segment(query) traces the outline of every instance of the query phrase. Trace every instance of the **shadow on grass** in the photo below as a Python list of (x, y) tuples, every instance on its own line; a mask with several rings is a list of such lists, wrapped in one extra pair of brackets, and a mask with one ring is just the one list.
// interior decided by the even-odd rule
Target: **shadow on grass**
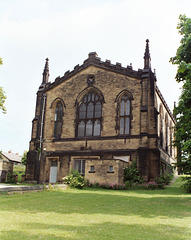
[(65, 224), (45, 224), (33, 222), (27, 226), (26, 230), (15, 231), (11, 230), (9, 231), (5, 231), (0, 234), (1, 239), (5, 240), (8, 239), (15, 240), (20, 239), (25, 240), (32, 239), (44, 239), (48, 240), (53, 239), (62, 239), (73, 240), (77, 239), (90, 240), (111, 240), (136, 239), (147, 240), (151, 239), (164, 240), (177, 240), (190, 239), (190, 234), (185, 227), (176, 227), (171, 225), (161, 224), (156, 224), (150, 225), (144, 224), (133, 224), (129, 223), (125, 224), (110, 222), (106, 222), (99, 224), (90, 224), (78, 226), (69, 225)]
[[(180, 218), (180, 219), (191, 216), (191, 195), (184, 194), (182, 195), (171, 195), (169, 190), (147, 191), (119, 191), (94, 189), (80, 190), (69, 190), (64, 191), (58, 190), (30, 193), (26, 193), (21, 195), (17, 194), (12, 196), (3, 196), (0, 200), (0, 207), (1, 211), (8, 211), (33, 213), (46, 212), (52, 212), (62, 214), (102, 214), (109, 215), (130, 216), (134, 215), (146, 218), (153, 218), (158, 216), (168, 218)], [(171, 188), (172, 192), (173, 188)]]

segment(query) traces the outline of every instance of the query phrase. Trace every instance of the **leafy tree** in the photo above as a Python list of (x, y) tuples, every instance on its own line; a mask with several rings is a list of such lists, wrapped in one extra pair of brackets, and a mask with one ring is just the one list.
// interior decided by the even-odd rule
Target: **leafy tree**
[(177, 124), (175, 130), (175, 144), (179, 150), (178, 166), (182, 171), (185, 174), (191, 175), (191, 18), (188, 18), (184, 15), (180, 15), (179, 20), (180, 20), (177, 27), (179, 30), (179, 34), (182, 36), (179, 48), (177, 49), (176, 56), (171, 58), (170, 60), (172, 63), (177, 65), (177, 69), (176, 80), (178, 82), (182, 82), (183, 85), (182, 90), (177, 107), (175, 107), (174, 113), (176, 116)]
[(23, 165), (26, 165), (27, 159), (27, 155), (28, 151), (24, 151), (21, 161)]
[[(3, 113), (6, 113), (6, 109), (4, 103), (5, 105), (5, 101), (6, 97), (5, 92), (4, 92), (2, 87), (0, 87), (0, 111), (1, 109)], [(3, 63), (2, 58), (0, 58), (0, 65), (4, 64)]]

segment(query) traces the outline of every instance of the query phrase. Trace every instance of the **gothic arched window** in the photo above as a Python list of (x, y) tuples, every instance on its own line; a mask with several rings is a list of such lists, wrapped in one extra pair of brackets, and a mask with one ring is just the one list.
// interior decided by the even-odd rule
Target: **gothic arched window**
[(163, 149), (163, 141), (164, 143), (163, 139), (164, 141), (163, 130), (163, 110), (162, 105), (160, 105), (159, 114), (159, 121), (160, 125), (159, 132), (160, 145)]
[(59, 102), (58, 100), (55, 111), (54, 127), (54, 136), (55, 138), (59, 138), (61, 137), (62, 129), (63, 119), (62, 121), (63, 113), (63, 106), (60, 100)]
[(168, 151), (168, 118), (166, 114), (165, 121), (165, 144), (166, 142), (165, 149), (167, 153)]
[(101, 134), (101, 128), (102, 108), (102, 100), (98, 93), (97, 93), (93, 91), (89, 91), (82, 99), (82, 100), (78, 106), (77, 113), (77, 136), (80, 137), (96, 136), (100, 136)]
[(130, 106), (130, 100), (128, 96), (128, 95), (124, 94), (121, 98), (119, 110), (119, 129), (120, 129), (119, 131), (120, 135), (125, 135), (130, 134), (130, 109), (131, 111)]
[(163, 121), (161, 115), (160, 118), (160, 146), (163, 147)]
[(173, 135), (172, 122), (170, 122), (170, 154), (172, 157), (172, 151), (173, 139)]

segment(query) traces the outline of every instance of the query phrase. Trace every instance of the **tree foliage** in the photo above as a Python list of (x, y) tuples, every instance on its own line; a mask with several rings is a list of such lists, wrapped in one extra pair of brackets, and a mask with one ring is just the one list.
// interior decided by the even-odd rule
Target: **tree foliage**
[(178, 82), (182, 82), (183, 84), (182, 90), (177, 107), (175, 107), (174, 113), (176, 116), (177, 123), (175, 131), (175, 144), (178, 148), (180, 153), (178, 164), (183, 173), (191, 175), (191, 18), (188, 18), (184, 15), (180, 15), (179, 22), (177, 27), (179, 30), (179, 34), (182, 36), (179, 48), (177, 49), (176, 56), (171, 59), (172, 64), (176, 64), (177, 68), (176, 81)]
[(27, 155), (28, 151), (24, 151), (21, 161), (23, 165), (26, 165), (27, 161)]
[[(3, 113), (6, 113), (5, 103), (6, 97), (5, 92), (4, 92), (2, 87), (0, 87), (0, 111), (1, 109)], [(0, 65), (4, 64), (3, 63), (2, 58), (0, 58)]]

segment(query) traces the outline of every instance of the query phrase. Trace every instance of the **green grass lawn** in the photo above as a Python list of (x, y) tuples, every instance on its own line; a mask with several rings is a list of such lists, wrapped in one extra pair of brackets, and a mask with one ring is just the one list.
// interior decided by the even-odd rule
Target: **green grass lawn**
[(71, 189), (63, 190), (59, 189), (51, 191), (36, 192), (11, 195), (0, 195), (0, 240), (10, 239), (28, 240), (35, 239), (83, 239), (100, 240), (125, 239), (158, 240), (162, 239), (166, 240), (175, 239), (179, 240), (184, 239), (191, 240), (191, 194), (187, 194), (178, 187), (182, 184), (179, 180), (164, 190), (146, 191), (148, 190), (124, 191), (105, 190), (95, 189), (87, 189), (81, 190)]
[(21, 182), (22, 179), (22, 175), (26, 174), (25, 173), (25, 168), (27, 168), (23, 165), (19, 164), (18, 165), (14, 165), (13, 170), (13, 174), (18, 175), (18, 182)]

